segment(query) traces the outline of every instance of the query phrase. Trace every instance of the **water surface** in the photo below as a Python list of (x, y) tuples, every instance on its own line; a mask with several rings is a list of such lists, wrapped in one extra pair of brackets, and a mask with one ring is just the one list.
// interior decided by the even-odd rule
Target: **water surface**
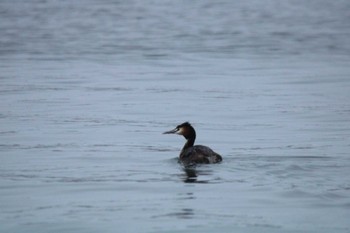
[[(216, 1), (90, 1), (83, 4), (73, 1), (1, 1), (0, 6), (0, 210), (0, 232), (284, 232), (349, 232), (350, 202), (350, 84), (349, 1), (343, 1)], [(197, 130), (197, 143), (209, 146), (222, 155), (224, 160), (221, 164), (200, 166), (195, 169), (185, 169), (177, 163), (177, 157), (184, 142), (182, 137), (160, 134), (185, 121), (190, 121)]]

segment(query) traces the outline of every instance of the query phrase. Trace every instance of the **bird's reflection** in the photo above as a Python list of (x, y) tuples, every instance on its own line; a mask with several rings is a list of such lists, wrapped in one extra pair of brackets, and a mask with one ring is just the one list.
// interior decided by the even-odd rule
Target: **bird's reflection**
[(193, 218), (194, 214), (194, 210), (190, 208), (183, 208), (178, 211), (179, 212), (173, 213), (177, 218), (182, 219), (189, 219)]
[(195, 183), (197, 180), (197, 173), (195, 168), (185, 168), (183, 169), (185, 173), (185, 175), (183, 181), (186, 183)]
[(187, 166), (189, 167), (184, 167), (183, 170), (185, 173), (183, 177), (183, 182), (188, 183), (208, 183), (211, 181), (209, 180), (201, 179), (204, 177), (202, 176), (207, 176), (212, 174), (212, 170), (201, 168), (194, 166)]

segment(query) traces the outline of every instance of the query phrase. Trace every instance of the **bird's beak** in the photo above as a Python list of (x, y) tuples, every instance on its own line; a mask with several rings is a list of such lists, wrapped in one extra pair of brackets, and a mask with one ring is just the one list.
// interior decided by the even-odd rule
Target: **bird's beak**
[(167, 131), (162, 134), (174, 134), (178, 132), (178, 130), (176, 127), (175, 129), (168, 131)]

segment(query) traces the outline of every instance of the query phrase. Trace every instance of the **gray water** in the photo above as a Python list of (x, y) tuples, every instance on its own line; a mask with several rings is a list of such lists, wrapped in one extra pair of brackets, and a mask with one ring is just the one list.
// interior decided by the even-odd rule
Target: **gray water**
[[(346, 0), (328, 1), (324, 0), (210, 1), (131, 0), (125, 1), (47, 1), (1, 0), (0, 8), (0, 232), (261, 232), (350, 232), (350, 2)], [(177, 163), (177, 157), (185, 140), (180, 136), (160, 134), (185, 121), (190, 121), (197, 130), (197, 143), (209, 146), (224, 157), (221, 164), (199, 166), (189, 171)]]

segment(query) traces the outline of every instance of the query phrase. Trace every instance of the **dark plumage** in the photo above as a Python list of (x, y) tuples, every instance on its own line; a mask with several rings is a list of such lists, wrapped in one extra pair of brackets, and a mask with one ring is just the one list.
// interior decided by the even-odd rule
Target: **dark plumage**
[(196, 133), (194, 129), (188, 121), (184, 123), (179, 125), (174, 129), (170, 131), (164, 132), (164, 134), (178, 134), (184, 136), (187, 140), (187, 141), (181, 151), (179, 157), (180, 162), (186, 165), (199, 164), (204, 164), (217, 163), (222, 161), (222, 157), (207, 146), (198, 145), (194, 145), (196, 137)]

